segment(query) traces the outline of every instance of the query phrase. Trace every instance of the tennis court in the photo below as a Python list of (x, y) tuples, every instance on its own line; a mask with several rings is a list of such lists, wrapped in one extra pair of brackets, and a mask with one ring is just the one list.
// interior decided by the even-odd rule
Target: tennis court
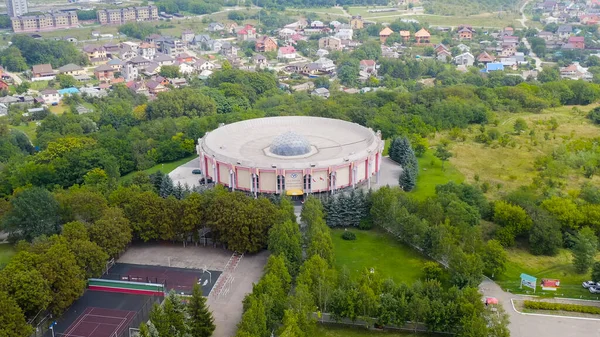
[(130, 311), (92, 307), (88, 307), (63, 333), (58, 335), (62, 337), (117, 337), (122, 335), (128, 329), (133, 318), (137, 312)]
[[(76, 301), (57, 321), (54, 327), (54, 336), (59, 337), (129, 337), (129, 327), (138, 328), (140, 323), (148, 320), (150, 312), (154, 303), (159, 303), (164, 297), (156, 296), (150, 296), (89, 290), (86, 290), (83, 296)], [(43, 337), (51, 337), (53, 331), (47, 330)]]
[(173, 290), (179, 294), (192, 294), (193, 286), (197, 283), (201, 285), (204, 296), (208, 296), (222, 272), (214, 270), (205, 270), (149, 265), (144, 265), (124, 263), (116, 263), (110, 269), (108, 273), (101, 277), (105, 279), (125, 281), (163, 284), (168, 291)]

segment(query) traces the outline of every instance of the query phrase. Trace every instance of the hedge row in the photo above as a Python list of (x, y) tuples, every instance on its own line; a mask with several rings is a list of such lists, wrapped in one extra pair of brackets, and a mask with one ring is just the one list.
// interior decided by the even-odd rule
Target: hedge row
[(584, 313), (591, 314), (600, 314), (600, 307), (581, 305), (560, 303), (556, 303), (536, 301), (524, 300), (524, 307), (528, 309), (545, 310), (559, 310), (564, 311)]

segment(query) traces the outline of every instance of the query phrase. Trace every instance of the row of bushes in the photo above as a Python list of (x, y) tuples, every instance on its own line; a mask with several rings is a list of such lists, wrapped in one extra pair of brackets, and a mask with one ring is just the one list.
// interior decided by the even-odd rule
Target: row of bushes
[(532, 301), (526, 300), (524, 303), (524, 307), (528, 309), (541, 310), (558, 310), (565, 311), (582, 313), (591, 314), (600, 314), (600, 307), (583, 305), (572, 304), (560, 303), (556, 303), (536, 301)]

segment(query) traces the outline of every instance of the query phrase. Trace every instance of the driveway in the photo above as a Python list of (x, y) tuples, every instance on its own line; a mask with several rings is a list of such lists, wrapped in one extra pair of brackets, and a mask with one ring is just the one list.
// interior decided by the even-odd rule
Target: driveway
[[(530, 296), (517, 295), (505, 292), (493, 281), (486, 279), (480, 285), (480, 291), (486, 296), (497, 298), (503, 306), (510, 318), (510, 322), (509, 329), (512, 337), (600, 337), (600, 320), (539, 315), (527, 314), (523, 314), (516, 311), (512, 305), (511, 299), (531, 299)], [(579, 304), (585, 304), (585, 302), (577, 301), (573, 301)]]
[(195, 169), (200, 169), (199, 158), (195, 158), (190, 161), (178, 167), (168, 174), (176, 186), (179, 182), (183, 185), (187, 184), (191, 187), (199, 185), (199, 181), (202, 175), (191, 173)]

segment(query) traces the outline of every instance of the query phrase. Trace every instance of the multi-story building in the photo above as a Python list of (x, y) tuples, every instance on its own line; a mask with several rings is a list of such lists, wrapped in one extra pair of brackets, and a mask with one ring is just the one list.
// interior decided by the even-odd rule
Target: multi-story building
[(77, 15), (75, 11), (71, 11), (67, 12), (58, 12), (54, 13), (30, 16), (19, 16), (11, 18), (13, 31), (18, 32), (47, 31), (64, 28), (78, 27), (79, 24)]
[(28, 11), (28, 7), (27, 0), (6, 0), (6, 4), (8, 16), (11, 18), (25, 15)]
[(121, 24), (133, 21), (154, 21), (159, 19), (157, 7), (153, 5), (148, 5), (150, 6), (133, 7), (114, 9), (108, 9), (98, 10), (97, 14), (97, 18), (100, 24)]

